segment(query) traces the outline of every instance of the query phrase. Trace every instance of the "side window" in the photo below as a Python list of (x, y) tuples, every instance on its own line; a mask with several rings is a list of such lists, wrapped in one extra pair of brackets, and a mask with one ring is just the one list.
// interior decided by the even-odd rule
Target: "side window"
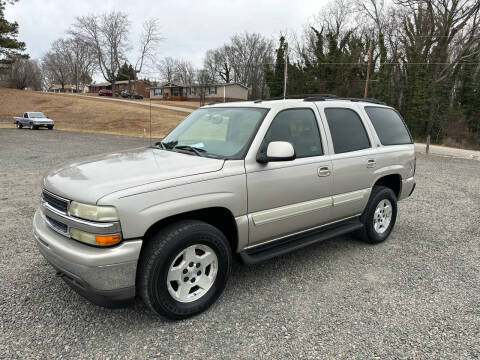
[(383, 145), (389, 145), (410, 144), (412, 143), (412, 139), (406, 126), (399, 114), (392, 109), (379, 107), (364, 107), (371, 121), (380, 140)]
[(28, 118), (28, 113), (24, 113), (24, 118)]
[(273, 120), (263, 142), (261, 149), (262, 152), (266, 151), (268, 144), (273, 141), (286, 141), (292, 143), (296, 153), (297, 158), (316, 156), (323, 155), (323, 153), (318, 126), (316, 118), (312, 110), (308, 109), (289, 109), (280, 112)]
[(365, 129), (360, 118), (354, 110), (343, 108), (326, 108), (325, 111), (326, 116), (333, 142), (334, 150), (336, 154), (360, 150), (368, 148), (371, 146)]

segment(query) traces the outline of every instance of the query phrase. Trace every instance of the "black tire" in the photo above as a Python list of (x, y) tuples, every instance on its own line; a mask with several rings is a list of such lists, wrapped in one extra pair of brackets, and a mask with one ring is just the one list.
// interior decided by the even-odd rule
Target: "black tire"
[(49, 130), (53, 130), (53, 125), (48, 125), (47, 128)]
[(39, 128), (36, 126), (32, 124), (34, 123), (30, 123), (29, 127), (30, 127), (31, 130), (36, 130)]
[[(380, 243), (386, 240), (392, 231), (395, 224), (397, 213), (397, 199), (395, 194), (391, 189), (384, 186), (374, 186), (371, 193), (370, 198), (365, 210), (360, 219), (364, 226), (358, 233), (359, 238), (364, 242), (374, 244)], [(374, 219), (375, 211), (380, 202), (387, 199), (391, 205), (391, 219), (388, 226), (380, 233), (375, 230), (374, 225)]]
[[(185, 220), (170, 225), (161, 230), (146, 242), (142, 249), (137, 272), (137, 292), (148, 307), (154, 312), (170, 319), (183, 319), (199, 313), (205, 310), (214, 303), (224, 290), (230, 270), (232, 261), (231, 248), (224, 234), (216, 228), (204, 222), (195, 220)], [(167, 285), (167, 274), (172, 263), (180, 252), (190, 246), (198, 244), (206, 245), (214, 251), (218, 261), (216, 278), (208, 291), (197, 300), (186, 302), (177, 301), (169, 292)]]
[(18, 129), (22, 129), (23, 127), (24, 126), (20, 123), (18, 122), (17, 121), (16, 126)]

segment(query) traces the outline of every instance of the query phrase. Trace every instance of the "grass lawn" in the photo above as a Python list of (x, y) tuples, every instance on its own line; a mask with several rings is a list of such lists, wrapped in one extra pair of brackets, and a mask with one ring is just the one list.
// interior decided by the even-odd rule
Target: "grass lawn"
[(150, 113), (152, 121), (152, 136), (161, 138), (189, 114), (182, 112), (144, 106), (120, 102), (107, 101), (93, 97), (79, 97), (0, 88), (0, 127), (14, 126), (12, 116), (20, 116), (26, 111), (40, 111), (55, 121), (55, 129), (139, 136), (148, 136), (150, 127)]

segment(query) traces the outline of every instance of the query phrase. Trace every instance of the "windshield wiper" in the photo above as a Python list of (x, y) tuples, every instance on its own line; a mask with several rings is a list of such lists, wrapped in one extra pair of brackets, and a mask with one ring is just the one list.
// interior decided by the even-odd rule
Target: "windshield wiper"
[(155, 147), (159, 147), (163, 149), (163, 150), (167, 150), (167, 148), (165, 144), (166, 143), (164, 143), (161, 141), (155, 143)]
[(206, 152), (206, 150), (199, 148), (187, 145), (177, 145), (172, 148), (172, 150), (178, 149), (195, 153), (198, 156), (204, 157)]

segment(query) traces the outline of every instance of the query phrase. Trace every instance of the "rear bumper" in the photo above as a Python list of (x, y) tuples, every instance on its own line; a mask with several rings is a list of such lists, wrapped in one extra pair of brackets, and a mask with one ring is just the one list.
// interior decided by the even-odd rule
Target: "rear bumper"
[(413, 192), (416, 186), (415, 178), (413, 177), (409, 177), (411, 178), (404, 179), (402, 180), (402, 184), (400, 196), (399, 196), (398, 200), (401, 200), (406, 198), (410, 196)]
[(142, 244), (142, 240), (125, 241), (117, 246), (106, 248), (98, 248), (82, 244), (59, 234), (51, 229), (42, 217), (41, 213), (38, 209), (34, 217), (34, 234), (39, 251), (45, 258), (59, 273), (68, 284), (81, 295), (98, 305), (109, 307), (119, 307), (129, 303), (135, 298), (135, 288), (136, 268)]

